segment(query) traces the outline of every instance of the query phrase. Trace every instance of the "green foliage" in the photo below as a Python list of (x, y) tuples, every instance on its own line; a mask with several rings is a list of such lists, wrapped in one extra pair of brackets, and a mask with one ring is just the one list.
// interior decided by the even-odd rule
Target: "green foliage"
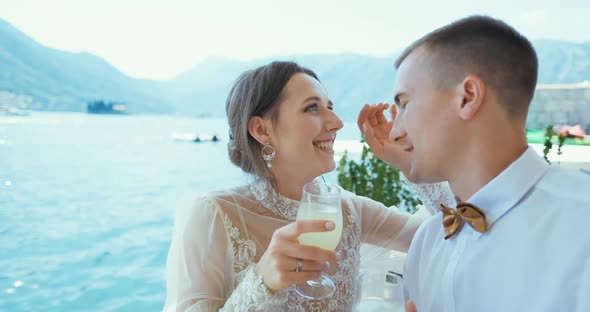
[[(549, 125), (545, 130), (544, 141), (543, 157), (547, 162), (547, 163), (551, 164), (550, 160), (548, 159), (548, 155), (551, 150), (553, 147), (553, 137), (555, 136), (554, 127), (553, 125)], [(562, 155), (562, 148), (565, 142), (567, 136), (561, 135), (561, 134), (557, 136), (558, 143), (557, 141), (558, 147), (557, 154), (558, 156)]]
[(546, 162), (550, 164), (551, 162), (549, 161), (548, 156), (547, 156), (552, 148), (553, 144), (552, 142), (552, 138), (554, 135), (554, 129), (553, 125), (550, 125), (546, 128), (545, 133), (545, 139), (544, 144), (543, 157), (546, 161)]
[(405, 181), (401, 179), (401, 172), (397, 169), (386, 163), (374, 156), (364, 141), (360, 161), (350, 160), (347, 150), (339, 162), (338, 169), (338, 181), (341, 187), (358, 195), (367, 197), (380, 202), (387, 206), (394, 205), (411, 213), (415, 212), (417, 205), (421, 204), (420, 200), (411, 193), (409, 187)]

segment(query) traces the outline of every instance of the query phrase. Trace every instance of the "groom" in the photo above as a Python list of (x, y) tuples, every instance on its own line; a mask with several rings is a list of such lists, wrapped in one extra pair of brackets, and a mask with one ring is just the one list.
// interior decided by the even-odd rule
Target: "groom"
[(359, 116), (359, 124), (372, 151), (382, 160), (401, 167), (409, 180), (418, 183), (448, 181), (459, 202), (458, 207), (445, 207), (420, 227), (411, 245), (406, 262), (404, 281), (407, 297), (414, 302), (419, 312), (516, 311), (590, 311), (590, 176), (549, 165), (527, 145), (525, 125), (528, 109), (535, 90), (538, 67), (537, 56), (530, 42), (506, 23), (486, 16), (473, 16), (462, 19), (429, 33), (409, 46), (396, 61), (397, 77), (395, 89), (395, 106), (390, 109), (395, 122), (386, 120), (382, 112), (389, 107), (383, 104), (364, 107)]

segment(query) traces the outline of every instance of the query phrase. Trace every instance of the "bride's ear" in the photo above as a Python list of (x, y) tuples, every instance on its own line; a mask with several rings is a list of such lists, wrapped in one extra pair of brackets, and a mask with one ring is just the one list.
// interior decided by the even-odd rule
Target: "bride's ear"
[(259, 143), (263, 145), (269, 142), (271, 137), (270, 128), (270, 123), (262, 117), (258, 116), (253, 116), (249, 121), (248, 126), (248, 130), (251, 136), (259, 142)]

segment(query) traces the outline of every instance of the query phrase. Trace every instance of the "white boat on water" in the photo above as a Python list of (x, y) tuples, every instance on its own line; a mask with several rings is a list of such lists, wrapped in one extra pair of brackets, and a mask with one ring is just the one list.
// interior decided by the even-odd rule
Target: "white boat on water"
[(0, 108), (0, 115), (5, 116), (29, 116), (30, 114), (30, 112), (26, 110), (24, 110), (14, 107), (5, 106)]
[(177, 133), (173, 134), (173, 136), (174, 141), (196, 142), (216, 142), (220, 141), (220, 138), (216, 135), (199, 134), (197, 135), (189, 133)]

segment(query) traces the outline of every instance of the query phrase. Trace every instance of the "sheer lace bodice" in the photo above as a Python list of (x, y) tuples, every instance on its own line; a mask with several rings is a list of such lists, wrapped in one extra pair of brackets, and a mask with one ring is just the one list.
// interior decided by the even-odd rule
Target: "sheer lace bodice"
[[(359, 250), (361, 243), (367, 243), (395, 250), (406, 251), (417, 228), (423, 220), (422, 216), (405, 214), (394, 207), (388, 208), (378, 202), (343, 191), (342, 202), (344, 222), (342, 237), (337, 250), (337, 263), (332, 265), (327, 272), (336, 283), (338, 289), (331, 300), (310, 301), (300, 298), (291, 287), (271, 295), (259, 276), (254, 273), (254, 267), (269, 244), (275, 230), (295, 220), (298, 203), (275, 192), (263, 182), (258, 181), (247, 186), (212, 193), (192, 199), (179, 206), (175, 221), (175, 228), (167, 265), (167, 298), (164, 311), (348, 311), (353, 307), (356, 296), (357, 279), (360, 259)], [(446, 183), (428, 186), (423, 194), (435, 197), (424, 201), (432, 212), (441, 199), (453, 198)]]

